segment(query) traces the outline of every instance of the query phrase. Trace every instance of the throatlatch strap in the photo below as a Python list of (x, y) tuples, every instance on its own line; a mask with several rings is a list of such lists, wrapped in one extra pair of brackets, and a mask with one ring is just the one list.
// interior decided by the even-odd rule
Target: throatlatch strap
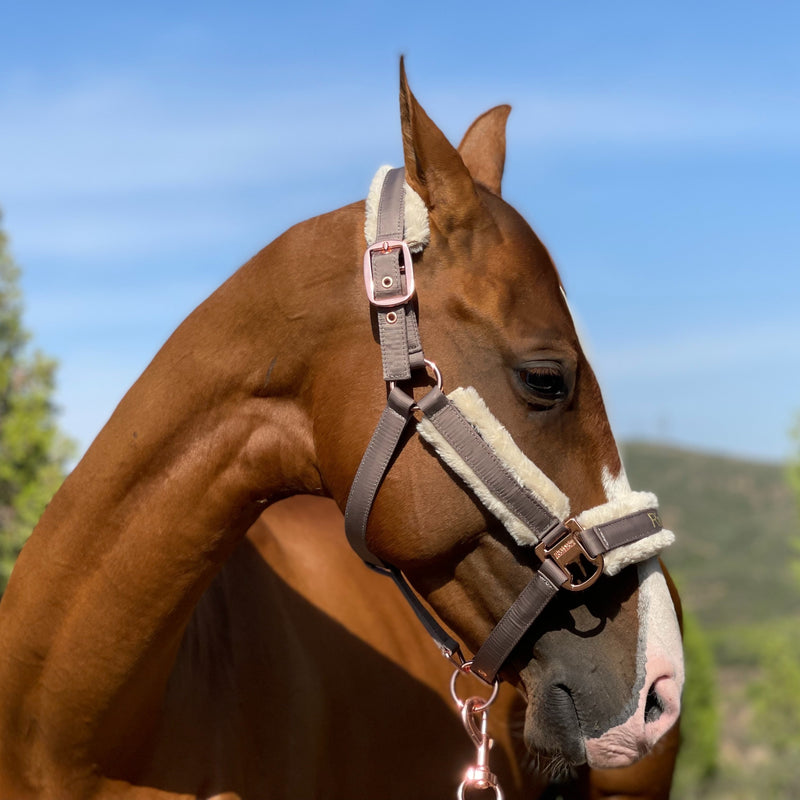
[(388, 566), (370, 552), (366, 544), (366, 532), (369, 515), (379, 488), (405, 429), (412, 418), (414, 400), (396, 387), (390, 391), (386, 405), (368, 445), (353, 482), (345, 511), (345, 530), (350, 545), (365, 562), (381, 570), (389, 570)]
[(387, 573), (394, 581), (411, 607), (418, 619), (439, 648), (443, 655), (451, 659), (455, 658), (459, 664), (464, 662), (459, 643), (447, 633), (422, 603), (405, 578), (400, 570), (390, 566)]
[(393, 388), (389, 394), (386, 406), (366, 450), (352, 485), (345, 512), (345, 530), (350, 545), (366, 564), (392, 578), (411, 606), (415, 614), (445, 656), (462, 661), (459, 644), (444, 629), (425, 607), (406, 581), (400, 570), (376, 557), (368, 548), (366, 542), (367, 523), (376, 495), (409, 421), (413, 418), (414, 400), (399, 389)]

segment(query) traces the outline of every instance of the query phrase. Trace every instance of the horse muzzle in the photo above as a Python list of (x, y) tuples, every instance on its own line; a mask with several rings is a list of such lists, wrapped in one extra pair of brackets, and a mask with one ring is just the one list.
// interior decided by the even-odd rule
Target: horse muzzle
[[(546, 752), (571, 767), (586, 763), (591, 767), (606, 769), (629, 766), (648, 753), (677, 722), (680, 712), (684, 672), (678, 623), (663, 574), (655, 558), (623, 576), (622, 580), (638, 579), (639, 589), (635, 610), (620, 608), (613, 616), (620, 629), (601, 639), (589, 635), (592, 616), (586, 609), (564, 609), (557, 625), (542, 633), (533, 648), (531, 660), (520, 671), (520, 679), (528, 699), (524, 739), (526, 747), (533, 752)], [(632, 635), (631, 625), (635, 618), (637, 625), (636, 637), (639, 643), (635, 657), (625, 658), (628, 648), (608, 646), (609, 642)], [(570, 617), (583, 635), (567, 630)]]
[(536, 753), (542, 768), (557, 772), (584, 764), (594, 768), (606, 769), (630, 766), (648, 753), (660, 739), (677, 721), (680, 710), (680, 692), (677, 682), (669, 676), (661, 676), (640, 691), (639, 700), (632, 714), (621, 723), (610, 728), (599, 736), (590, 737), (587, 732), (598, 725), (592, 717), (592, 708), (576, 700), (570, 687), (564, 683), (552, 683), (546, 687), (539, 686), (537, 690), (538, 700), (529, 704), (525, 719), (524, 742), (527, 750)]
[[(629, 766), (648, 753), (655, 745), (676, 723), (680, 714), (680, 684), (676, 677), (665, 671), (654, 678), (650, 673), (640, 692), (636, 709), (628, 719), (597, 737), (589, 739), (585, 743), (588, 766), (600, 768), (615, 768)], [(661, 665), (655, 662), (649, 665), (648, 673), (652, 669), (656, 672)]]

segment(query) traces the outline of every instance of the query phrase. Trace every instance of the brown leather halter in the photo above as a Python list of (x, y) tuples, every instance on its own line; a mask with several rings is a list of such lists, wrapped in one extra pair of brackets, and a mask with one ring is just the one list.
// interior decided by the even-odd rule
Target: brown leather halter
[[(553, 514), (529, 487), (525, 486), (451, 399), (442, 392), (442, 379), (435, 365), (425, 359), (420, 341), (413, 301), (415, 290), (411, 252), (404, 238), (403, 168), (387, 173), (380, 196), (377, 241), (368, 247), (364, 259), (365, 284), (369, 300), (377, 316), (385, 379), (388, 388), (387, 403), (355, 476), (345, 512), (345, 526), (350, 545), (369, 566), (392, 577), (440, 649), (458, 667), (465, 666), (460, 646), (442, 627), (414, 593), (400, 570), (376, 557), (366, 545), (367, 522), (377, 492), (415, 412), (426, 418), (477, 478), (524, 526), (537, 543), (534, 552), (539, 562), (534, 575), (469, 662), (469, 671), (492, 685), (515, 646), (559, 590), (582, 591), (596, 582), (602, 573), (607, 552), (649, 537), (663, 529), (656, 509), (649, 508), (584, 529), (573, 517), (563, 521)], [(438, 383), (419, 402), (397, 385), (431, 369)]]

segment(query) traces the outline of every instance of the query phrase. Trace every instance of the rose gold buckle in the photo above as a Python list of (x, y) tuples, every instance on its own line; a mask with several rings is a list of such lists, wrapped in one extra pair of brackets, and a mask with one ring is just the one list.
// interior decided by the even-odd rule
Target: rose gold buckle
[[(415, 292), (415, 285), (412, 258), (407, 242), (399, 240), (387, 240), (371, 244), (365, 252), (363, 266), (364, 280), (368, 298), (371, 304), (380, 307), (390, 307), (403, 305), (411, 299)], [(388, 253), (394, 250), (401, 250), (402, 257), (401, 272), (405, 275), (406, 287), (405, 293), (380, 297), (375, 296), (375, 286), (372, 271), (372, 253)]]
[(560, 587), (571, 591), (581, 591), (594, 584), (602, 574), (604, 563), (602, 554), (592, 557), (585, 548), (578, 534), (584, 529), (573, 517), (562, 524), (566, 532), (552, 545), (548, 545), (546, 538), (536, 546), (535, 552), (538, 558), (543, 562), (548, 558), (555, 562), (566, 576)]

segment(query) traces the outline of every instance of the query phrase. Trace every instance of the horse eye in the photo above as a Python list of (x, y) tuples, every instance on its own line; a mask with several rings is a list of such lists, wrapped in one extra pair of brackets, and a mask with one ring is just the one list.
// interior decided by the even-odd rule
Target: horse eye
[(568, 393), (567, 383), (561, 365), (552, 361), (541, 361), (518, 369), (517, 375), (523, 390), (528, 398), (528, 402), (535, 410), (545, 410), (551, 408), (559, 402), (565, 399)]

